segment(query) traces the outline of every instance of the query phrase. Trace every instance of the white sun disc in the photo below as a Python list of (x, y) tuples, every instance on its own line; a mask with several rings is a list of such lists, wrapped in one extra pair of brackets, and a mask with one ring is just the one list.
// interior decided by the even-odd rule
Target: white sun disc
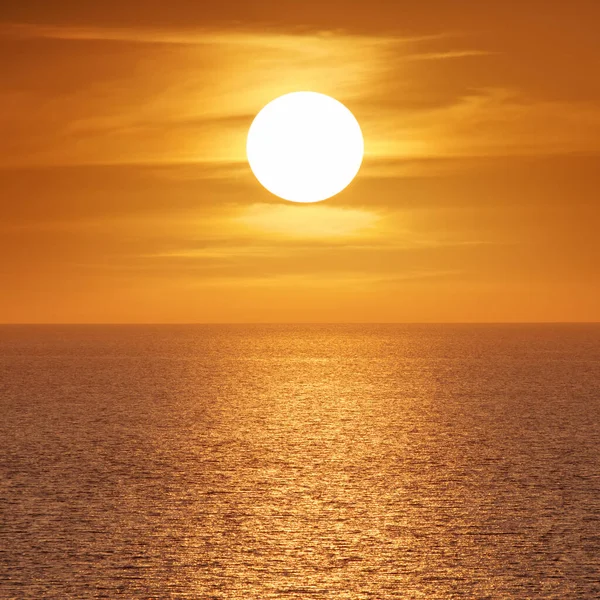
[(314, 92), (294, 92), (280, 97), (267, 104), (257, 115), (250, 128), (247, 140), (247, 155), (250, 166), (258, 181), (270, 192), (286, 200), (305, 203), (321, 201), (336, 195), (349, 185), (359, 171), (364, 156), (364, 142), (360, 126), (353, 114), (340, 102), (326, 95)]

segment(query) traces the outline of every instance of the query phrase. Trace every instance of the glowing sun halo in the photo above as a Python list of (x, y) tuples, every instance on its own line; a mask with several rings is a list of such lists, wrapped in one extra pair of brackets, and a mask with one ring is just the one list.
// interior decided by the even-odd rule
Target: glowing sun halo
[(267, 104), (254, 119), (249, 131), (247, 141), (247, 155), (250, 166), (258, 181), (270, 192), (286, 200), (305, 203), (318, 202), (336, 195), (349, 185), (360, 169), (364, 152), (364, 143), (361, 129), (355, 117), (343, 104), (328, 96), (313, 92), (294, 92), (280, 97)]

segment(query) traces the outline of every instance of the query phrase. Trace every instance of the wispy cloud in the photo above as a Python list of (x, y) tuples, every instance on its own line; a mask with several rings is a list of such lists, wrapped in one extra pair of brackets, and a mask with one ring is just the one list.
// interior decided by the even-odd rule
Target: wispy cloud
[(439, 52), (426, 52), (411, 54), (406, 54), (402, 56), (401, 60), (406, 61), (435, 61), (476, 57), (489, 56), (492, 52), (479, 50), (460, 50), (454, 51)]
[[(394, 168), (389, 161), (394, 157), (399, 160), (438, 158), (549, 155), (577, 152), (600, 152), (600, 111), (595, 104), (552, 101), (533, 99), (514, 90), (498, 88), (475, 90), (444, 106), (414, 110), (391, 109), (383, 110), (369, 124), (373, 131), (370, 158), (388, 161), (388, 171), (393, 174)], [(386, 131), (393, 131), (394, 135), (385, 135)]]
[(307, 275), (306, 273), (290, 274), (261, 275), (217, 276), (194, 282), (197, 287), (266, 288), (273, 288), (281, 291), (289, 288), (294, 289), (328, 289), (336, 292), (342, 289), (347, 292), (357, 288), (366, 288), (372, 290), (384, 287), (394, 287), (404, 283), (443, 280), (450, 280), (461, 276), (462, 270), (409, 270), (401, 274), (374, 274), (357, 271), (352, 273), (347, 271), (319, 273)]
[(235, 220), (241, 225), (257, 232), (280, 236), (285, 238), (340, 237), (351, 237), (372, 229), (379, 223), (380, 215), (364, 210), (332, 207), (327, 205), (253, 204), (245, 209)]
[[(273, 97), (300, 89), (312, 89), (333, 95), (349, 105), (369, 130), (369, 106), (377, 112), (372, 95), (388, 79), (390, 72), (403, 62), (445, 60), (479, 55), (480, 51), (467, 49), (435, 51), (431, 48), (457, 42), (447, 34), (416, 36), (372, 36), (323, 31), (296, 33), (261, 30), (245, 30), (80, 27), (25, 24), (0, 24), (0, 36), (6, 39), (51, 39), (81, 41), (127, 42), (116, 55), (108, 50), (105, 61), (98, 62), (98, 46), (81, 47), (73, 54), (52, 47), (36, 56), (35, 66), (22, 65), (14, 76), (20, 84), (12, 87), (10, 72), (0, 84), (0, 119), (5, 131), (3, 143), (12, 146), (6, 154), (7, 164), (74, 164), (243, 163), (245, 159), (245, 138), (251, 118)], [(51, 69), (62, 76), (57, 80), (72, 82), (64, 90), (54, 79), (42, 81), (33, 74), (41, 69)], [(81, 69), (88, 50), (98, 69)], [(376, 134), (367, 146), (379, 147)]]
[[(0, 123), (3, 128), (4, 165), (119, 164), (158, 164), (221, 165), (212, 171), (203, 168), (203, 176), (214, 178), (244, 175), (246, 131), (254, 115), (273, 97), (299, 89), (315, 89), (340, 98), (356, 113), (366, 137), (366, 157), (362, 177), (403, 177), (415, 174), (415, 161), (430, 159), (553, 154), (600, 151), (600, 112), (594, 104), (543, 100), (508, 87), (459, 89), (436, 94), (419, 83), (432, 64), (487, 59), (488, 51), (461, 46), (459, 36), (446, 34), (406, 37), (355, 35), (339, 32), (301, 33), (244, 30), (80, 27), (25, 24), (0, 25), (0, 36), (12, 39), (50, 39), (131, 42), (133, 46), (120, 49), (118, 61), (110, 52), (97, 74), (81, 68), (80, 54), (39, 55), (35, 69), (51, 68), (70, 84), (63, 91), (53, 80), (41, 81), (25, 63), (13, 76), (20, 84), (12, 86), (9, 72), (0, 85)], [(414, 97), (422, 99), (422, 106), (414, 106)], [(146, 44), (141, 55), (136, 45)]]
[[(212, 27), (192, 28), (144, 27), (113, 27), (58, 25), (46, 25), (31, 23), (0, 23), (0, 37), (11, 39), (57, 39), (79, 41), (115, 41), (183, 45), (221, 44), (297, 49), (297, 39), (301, 38), (308, 41), (316, 39), (325, 40), (336, 40), (342, 38), (351, 38), (359, 43), (379, 46), (397, 44), (411, 45), (435, 42), (457, 36), (456, 33), (405, 36), (399, 35), (371, 35), (324, 30), (318, 31), (289, 31), (266, 27), (252, 27), (230, 26), (225, 29)], [(307, 44), (307, 53), (314, 49)]]

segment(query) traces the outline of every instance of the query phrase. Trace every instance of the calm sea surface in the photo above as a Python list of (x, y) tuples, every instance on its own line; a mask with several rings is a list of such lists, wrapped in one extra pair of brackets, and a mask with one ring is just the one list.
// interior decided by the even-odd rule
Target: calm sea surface
[(371, 599), (529, 598), (600, 599), (600, 325), (508, 326), (289, 326), (0, 326), (0, 598), (37, 599), (300, 598)]

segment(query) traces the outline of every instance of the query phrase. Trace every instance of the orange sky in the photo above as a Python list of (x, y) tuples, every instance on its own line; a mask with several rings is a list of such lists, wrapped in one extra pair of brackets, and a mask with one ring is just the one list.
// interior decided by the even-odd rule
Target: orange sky
[[(0, 323), (26, 322), (565, 321), (600, 321), (600, 49), (597, 31), (600, 1), (419, 1), (382, 0), (329, 2), (280, 0), (192, 1), (4, 1), (0, 13)], [(365, 133), (366, 160), (354, 184), (335, 198), (312, 206), (279, 201), (259, 186), (245, 162), (245, 135), (254, 116), (273, 97), (303, 88), (330, 94), (346, 104), (357, 117)]]

